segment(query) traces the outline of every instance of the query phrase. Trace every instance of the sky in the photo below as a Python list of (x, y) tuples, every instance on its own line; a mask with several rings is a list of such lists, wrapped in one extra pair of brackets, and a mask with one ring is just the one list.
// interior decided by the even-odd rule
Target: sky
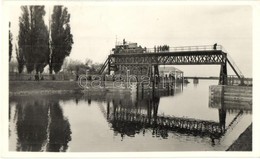
[[(87, 57), (95, 62), (104, 62), (117, 41), (122, 41), (124, 38), (127, 41), (135, 42), (144, 47), (151, 48), (157, 45), (162, 45), (166, 44), (171, 47), (180, 46), (211, 45), (217, 43), (223, 46), (226, 52), (230, 55), (242, 72), (247, 77), (252, 77), (252, 7), (244, 5), (237, 6), (227, 5), (168, 5), (170, 4), (150, 5), (148, 1), (147, 3), (137, 3), (130, 5), (126, 5), (119, 3), (114, 3), (113, 5), (101, 4), (97, 5), (93, 4), (75, 4), (66, 6), (71, 16), (71, 29), (73, 36), (74, 43), (72, 49), (69, 59), (79, 60), (84, 62)], [(175, 66), (183, 71), (186, 76), (218, 76), (220, 71), (220, 66), (205, 65), (201, 66)], [(12, 24), (11, 30), (16, 38), (18, 34), (18, 20), (21, 13), (19, 5), (13, 5), (9, 7), (9, 17)], [(52, 6), (46, 6), (47, 13), (45, 17), (46, 24), (48, 25), (49, 14), (52, 10)], [(227, 74), (234, 74), (229, 68)]]

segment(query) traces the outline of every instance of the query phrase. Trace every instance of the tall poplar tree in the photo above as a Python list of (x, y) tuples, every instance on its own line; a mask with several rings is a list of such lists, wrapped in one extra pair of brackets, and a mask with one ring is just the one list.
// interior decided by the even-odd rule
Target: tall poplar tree
[(53, 72), (57, 73), (61, 70), (63, 63), (64, 59), (68, 56), (69, 56), (72, 48), (73, 40), (73, 35), (71, 34), (70, 19), (70, 15), (67, 8), (62, 6), (54, 6), (53, 12), (51, 20), (51, 51), (49, 64), (50, 68), (50, 74), (54, 73)]
[(49, 59), (49, 35), (47, 27), (44, 22), (44, 16), (46, 13), (44, 9), (44, 6), (30, 6), (31, 21), (30, 25), (31, 25), (31, 40), (32, 51), (31, 53), (34, 58), (34, 66), (36, 73), (36, 74), (41, 73), (43, 72), (44, 68), (48, 63)]
[(10, 21), (9, 24), (9, 63), (11, 60), (13, 48), (12, 39), (13, 41), (13, 36), (10, 29), (11, 25)]
[(19, 49), (18, 49), (22, 56), (24, 56), (25, 65), (27, 69), (27, 72), (30, 73), (34, 70), (36, 71), (36, 74), (44, 72), (43, 71), (44, 67), (48, 64), (49, 58), (49, 36), (47, 27), (44, 22), (44, 17), (45, 13), (44, 6), (21, 6), (22, 14), (20, 18), (19, 19), (19, 27), (18, 44)]
[(17, 48), (17, 46), (15, 46), (16, 54), (17, 61), (18, 63), (17, 68), (18, 66), (18, 72), (21, 73), (22, 73), (22, 70), (23, 72), (25, 62), (24, 57), (22, 50)]
[(22, 53), (23, 53), (24, 58), (25, 62), (25, 65), (28, 73), (30, 73), (34, 70), (34, 66), (33, 62), (34, 60), (32, 56), (31, 57), (32, 52), (31, 47), (31, 36), (30, 38), (31, 32), (29, 18), (29, 11), (28, 6), (21, 6), (22, 14), (19, 18), (19, 27), (18, 44), (18, 50)]

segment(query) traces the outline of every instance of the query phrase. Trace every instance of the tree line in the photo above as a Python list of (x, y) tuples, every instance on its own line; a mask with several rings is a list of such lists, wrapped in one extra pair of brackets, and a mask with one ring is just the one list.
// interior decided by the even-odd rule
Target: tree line
[[(48, 28), (44, 21), (44, 17), (46, 13), (44, 6), (21, 6), (21, 10), (22, 12), (19, 18), (19, 24), (18, 45), (19, 46), (15, 45), (16, 57), (18, 64), (18, 72), (22, 73), (25, 67), (29, 74), (35, 71), (36, 75), (43, 72), (45, 67), (48, 65), (49, 67), (49, 73), (52, 74), (53, 72), (58, 73), (61, 69), (65, 58), (70, 55), (72, 49), (73, 41), (73, 35), (71, 34), (70, 19), (70, 15), (67, 8), (62, 6), (54, 6), (50, 21), (50, 27)], [(13, 38), (9, 28), (9, 61), (11, 60), (13, 47), (12, 42)]]

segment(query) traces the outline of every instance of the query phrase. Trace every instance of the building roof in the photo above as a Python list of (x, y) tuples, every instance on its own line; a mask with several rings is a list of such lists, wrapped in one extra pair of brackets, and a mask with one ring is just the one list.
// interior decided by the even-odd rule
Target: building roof
[(160, 66), (162, 67), (159, 67), (159, 72), (175, 72), (182, 73), (184, 72), (179, 69), (175, 67), (171, 67), (167, 66), (168, 67), (164, 66)]

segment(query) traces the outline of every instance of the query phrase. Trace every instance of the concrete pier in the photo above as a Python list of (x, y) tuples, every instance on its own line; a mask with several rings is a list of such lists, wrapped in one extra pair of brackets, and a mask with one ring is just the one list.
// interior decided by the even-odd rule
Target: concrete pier
[(213, 85), (215, 86), (210, 86), (209, 100), (209, 106), (215, 108), (221, 108), (237, 110), (243, 109), (245, 111), (252, 111), (252, 87), (242, 86), (231, 86), (217, 85)]

